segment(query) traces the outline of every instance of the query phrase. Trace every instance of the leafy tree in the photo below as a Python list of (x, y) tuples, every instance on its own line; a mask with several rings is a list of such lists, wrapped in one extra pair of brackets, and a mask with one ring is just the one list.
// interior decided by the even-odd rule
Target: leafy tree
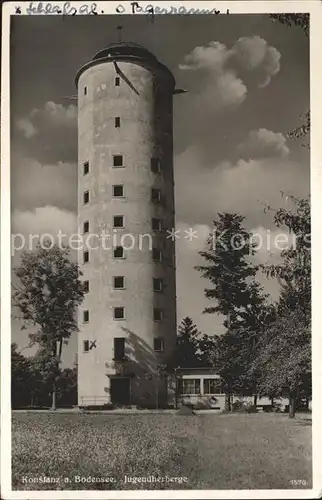
[(13, 343), (11, 345), (11, 397), (12, 407), (15, 408), (24, 406), (28, 406), (30, 403), (31, 379), (31, 375), (30, 364), (29, 360), (22, 354), (18, 350), (17, 344)]
[(230, 409), (230, 397), (233, 391), (250, 391), (256, 394), (256, 379), (254, 371), (250, 376), (249, 368), (251, 360), (255, 354), (259, 333), (268, 318), (266, 303), (266, 296), (256, 279), (256, 274), (259, 267), (251, 263), (250, 256), (255, 254), (255, 241), (253, 241), (251, 232), (245, 229), (242, 225), (244, 218), (240, 215), (232, 213), (219, 213), (217, 218), (214, 222), (214, 229), (207, 242), (207, 249), (199, 254), (206, 260), (207, 265), (196, 267), (201, 273), (202, 277), (210, 281), (212, 288), (205, 288), (205, 296), (216, 303), (205, 309), (205, 313), (219, 313), (225, 316), (224, 325), (228, 331), (217, 341), (218, 363), (218, 370), (224, 381), (228, 397), (227, 405)]
[(72, 406), (77, 405), (77, 365), (72, 368), (66, 368), (62, 370), (58, 377), (57, 384), (58, 398), (57, 398), (60, 406)]
[(270, 18), (274, 21), (277, 21), (289, 27), (295, 26), (298, 27), (302, 28), (304, 32), (308, 37), (309, 35), (309, 14), (305, 13), (296, 13), (292, 14), (270, 14)]
[(36, 332), (30, 336), (33, 343), (38, 344), (42, 356), (46, 359), (44, 366), (52, 386), (52, 408), (56, 410), (56, 384), (62, 352), (63, 343), (67, 343), (72, 333), (77, 332), (76, 308), (82, 302), (85, 290), (80, 278), (80, 272), (77, 264), (70, 261), (69, 256), (69, 250), (47, 244), (41, 247), (39, 244), (34, 252), (23, 252), (20, 265), (15, 272), (20, 281), (19, 285), (14, 287), (13, 299), (16, 306), (20, 309), (24, 323), (28, 323), (36, 328)]
[(303, 392), (308, 397), (310, 390), (311, 356), (310, 337), (311, 339), (310, 327), (305, 321), (301, 313), (297, 310), (284, 315), (278, 318), (267, 330), (260, 340), (260, 348), (256, 363), (261, 372), (261, 377), (259, 382), (259, 386), (262, 393), (279, 395), (287, 388), (289, 397), (289, 416), (294, 418), (297, 396)]
[[(294, 208), (282, 208), (276, 211), (274, 221), (277, 227), (285, 226), (295, 237), (295, 243), (281, 252), (282, 263), (275, 265), (264, 266), (267, 277), (277, 278), (281, 286), (280, 298), (277, 307), (278, 318), (270, 327), (265, 337), (265, 341), (261, 348), (259, 358), (265, 360), (265, 369), (262, 375), (262, 387), (273, 387), (273, 382), (275, 378), (275, 389), (281, 391), (283, 386), (289, 387), (290, 401), (290, 417), (294, 417), (296, 388), (303, 386), (304, 382), (309, 380), (310, 366), (311, 338), (310, 334), (311, 316), (311, 229), (310, 200), (290, 197)], [(269, 354), (274, 358), (269, 361)], [(279, 351), (278, 356), (274, 353)], [(278, 364), (275, 359), (279, 360)]]

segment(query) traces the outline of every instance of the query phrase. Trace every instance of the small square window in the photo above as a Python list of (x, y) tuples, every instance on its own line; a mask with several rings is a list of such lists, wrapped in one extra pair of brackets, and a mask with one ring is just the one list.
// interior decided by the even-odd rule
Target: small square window
[(151, 158), (151, 171), (154, 173), (160, 173), (161, 169), (161, 167), (160, 160), (157, 158)]
[(124, 258), (124, 248), (122, 246), (119, 246), (115, 247), (113, 252), (114, 254), (114, 258)]
[(158, 309), (155, 308), (154, 311), (154, 321), (161, 321), (163, 316), (162, 314), (162, 310)]
[(156, 203), (160, 203), (161, 201), (161, 190), (152, 188), (151, 193), (151, 198), (152, 202)]
[(113, 287), (116, 289), (123, 289), (125, 288), (124, 283), (124, 276), (114, 276), (113, 279)]
[(89, 322), (89, 312), (88, 310), (84, 310), (83, 313), (83, 322), (85, 323)]
[(85, 191), (83, 195), (83, 202), (84, 204), (88, 204), (89, 202), (89, 191)]
[(84, 289), (84, 293), (88, 293), (89, 291), (89, 282), (90, 281), (86, 280), (83, 282)]
[(89, 253), (90, 252), (86, 251), (83, 253), (83, 261), (84, 263), (88, 263), (89, 261)]
[(115, 86), (120, 86), (120, 79), (121, 78), (117, 77), (115, 79)]
[(83, 224), (83, 233), (88, 233), (89, 231), (89, 221), (85, 221)]
[(163, 280), (159, 278), (153, 278), (153, 291), (160, 292), (164, 291), (163, 290)]
[(113, 185), (113, 197), (122, 197), (124, 196), (124, 192), (123, 185)]
[(116, 167), (122, 167), (123, 165), (123, 156), (121, 155), (113, 155), (113, 166)]
[(161, 262), (162, 260), (162, 254), (160, 250), (156, 248), (152, 248), (152, 257), (153, 261), (157, 262)]
[(83, 175), (87, 175), (89, 172), (89, 163), (87, 160), (83, 165)]
[(87, 95), (87, 88), (85, 85), (84, 90), (84, 95)]
[(89, 352), (89, 340), (84, 340), (83, 343), (83, 351), (85, 352)]
[(114, 319), (124, 319), (125, 317), (125, 312), (124, 307), (114, 307)]
[(113, 227), (116, 228), (123, 228), (124, 226), (124, 217), (119, 215), (113, 217)]
[(115, 117), (115, 128), (120, 128), (120, 117)]
[(155, 231), (161, 231), (162, 227), (161, 224), (161, 220), (156, 218), (152, 218), (152, 230)]
[(154, 338), (154, 351), (159, 352), (163, 352), (164, 350), (164, 342), (163, 338)]

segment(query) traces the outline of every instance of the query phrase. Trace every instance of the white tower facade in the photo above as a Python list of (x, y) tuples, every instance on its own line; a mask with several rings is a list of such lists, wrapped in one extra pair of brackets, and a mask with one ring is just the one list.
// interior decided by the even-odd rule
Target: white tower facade
[(173, 124), (173, 97), (175, 82), (172, 73), (143, 47), (128, 43), (118, 43), (109, 46), (95, 55), (93, 59), (79, 70), (76, 79), (78, 94), (78, 221), (79, 233), (83, 235), (83, 248), (78, 251), (78, 259), (87, 291), (83, 303), (79, 309), (78, 370), (78, 402), (80, 407), (103, 406), (107, 404), (153, 406), (167, 404), (167, 383), (163, 368), (172, 360), (176, 337), (175, 246), (167, 231), (174, 228)]

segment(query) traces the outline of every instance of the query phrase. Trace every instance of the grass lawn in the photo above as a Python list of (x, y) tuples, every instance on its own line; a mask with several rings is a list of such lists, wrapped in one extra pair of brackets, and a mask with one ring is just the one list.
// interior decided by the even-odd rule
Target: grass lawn
[[(34, 490), (45, 489), (218, 489), (282, 489), (302, 487), (292, 485), (291, 480), (306, 480), (305, 488), (311, 488), (311, 419), (301, 417), (291, 420), (285, 415), (273, 414), (202, 414), (191, 416), (182, 416), (174, 414), (161, 414), (129, 415), (38, 413), (14, 413), (12, 429), (12, 462), (13, 488)], [(125, 476), (186, 477), (188, 482), (141, 483), (133, 484), (124, 481)], [(112, 483), (75, 483), (75, 476), (98, 478), (114, 478)], [(26, 478), (38, 478), (43, 476), (60, 479), (55, 483), (27, 483)]]

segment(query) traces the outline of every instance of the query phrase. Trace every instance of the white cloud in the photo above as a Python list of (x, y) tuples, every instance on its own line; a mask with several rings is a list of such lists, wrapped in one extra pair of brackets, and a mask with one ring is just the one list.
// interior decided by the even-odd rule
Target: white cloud
[(199, 46), (194, 48), (191, 53), (187, 54), (179, 68), (184, 71), (200, 71), (205, 74), (191, 87), (190, 92), (197, 95), (198, 105), (202, 103), (207, 106), (202, 108), (202, 112), (210, 112), (226, 106), (233, 106), (241, 104), (246, 97), (248, 90), (247, 85), (243, 79), (245, 75), (254, 75), (260, 87), (267, 86), (272, 77), (277, 74), (280, 68), (280, 53), (273, 47), (269, 46), (265, 40), (257, 36), (240, 38), (230, 49), (225, 45), (217, 41), (212, 41), (206, 46)]
[(65, 106), (50, 101), (45, 103), (43, 107), (39, 108), (35, 108), (26, 115), (17, 119), (15, 123), (16, 129), (14, 138), (16, 146), (19, 144), (19, 150), (28, 150), (28, 156), (34, 157), (44, 162), (73, 161), (77, 158), (77, 107), (74, 105)]
[(17, 154), (13, 154), (12, 158), (11, 179), (11, 190), (12, 204), (14, 208), (23, 209), (51, 205), (73, 210), (77, 202), (77, 165), (71, 163), (59, 162), (55, 164), (43, 164), (32, 158), (27, 158)]
[(64, 107), (63, 105), (48, 101), (41, 109), (35, 108), (26, 116), (17, 120), (16, 125), (19, 130), (28, 138), (40, 133), (44, 127), (50, 126), (55, 128), (60, 127), (75, 127), (77, 118), (77, 106), (71, 105)]
[(283, 134), (274, 132), (263, 128), (257, 130), (253, 130), (249, 132), (248, 136), (244, 142), (238, 145), (237, 149), (244, 157), (253, 159), (257, 158), (284, 157), (288, 156), (290, 151), (286, 143), (286, 139)]

